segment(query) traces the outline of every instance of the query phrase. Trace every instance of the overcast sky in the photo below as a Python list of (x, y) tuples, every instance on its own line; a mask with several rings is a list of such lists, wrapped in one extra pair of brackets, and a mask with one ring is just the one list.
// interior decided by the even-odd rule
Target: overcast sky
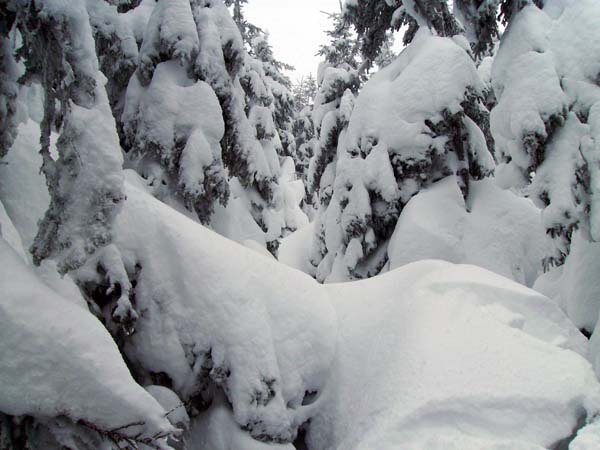
[(270, 41), (276, 57), (280, 60), (294, 66), (297, 70), (290, 74), (292, 81), (310, 73), (316, 76), (317, 68), (320, 59), (315, 56), (320, 46), (328, 41), (323, 31), (331, 27), (331, 22), (319, 11), (339, 12), (339, 0), (249, 0), (244, 9), (246, 20), (270, 32)]

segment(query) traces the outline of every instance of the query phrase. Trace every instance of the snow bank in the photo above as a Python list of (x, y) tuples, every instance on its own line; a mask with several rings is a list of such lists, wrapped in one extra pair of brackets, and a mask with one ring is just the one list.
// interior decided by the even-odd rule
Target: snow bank
[(403, 209), (388, 247), (389, 266), (393, 269), (408, 263), (426, 259), (440, 259), (455, 263), (474, 264), (500, 274), (520, 283), (531, 286), (542, 272), (542, 259), (550, 251), (541, 220), (540, 212), (530, 200), (518, 197), (511, 192), (498, 188), (492, 180), (475, 181), (471, 184), (469, 212), (454, 177), (448, 177), (413, 197)]
[(307, 419), (302, 403), (306, 392), (319, 391), (326, 377), (335, 348), (335, 315), (325, 294), (311, 278), (225, 239), (175, 211), (128, 182), (126, 203), (115, 224), (115, 247), (119, 249), (130, 278), (136, 281), (134, 291), (135, 307), (139, 314), (135, 333), (125, 341), (124, 351), (132, 362), (150, 373), (167, 375), (176, 393), (185, 400), (205, 392), (209, 380), (224, 389), (232, 405), (236, 422), (257, 437), (288, 441), (294, 438), (297, 427)]
[(589, 364), (581, 355), (586, 353), (586, 341), (553, 302), (537, 293), (483, 269), (441, 262), (428, 261), (411, 264), (370, 280), (326, 286), (338, 314), (339, 337), (338, 350), (328, 384), (320, 399), (320, 410), (311, 423), (308, 438), (309, 448), (349, 450), (362, 449), (444, 450), (537, 449), (548, 448), (570, 435), (595, 397), (599, 386)]
[(0, 411), (13, 416), (28, 415), (40, 418), (66, 416), (74, 422), (84, 421), (106, 431), (130, 425), (119, 430), (121, 434), (132, 437), (139, 433), (141, 438), (150, 438), (157, 433), (169, 434), (174, 430), (165, 418), (165, 412), (153, 398), (134, 382), (114, 342), (102, 324), (88, 312), (63, 299), (37, 278), (35, 274), (4, 241), (0, 238), (0, 285), (2, 289), (0, 310)]

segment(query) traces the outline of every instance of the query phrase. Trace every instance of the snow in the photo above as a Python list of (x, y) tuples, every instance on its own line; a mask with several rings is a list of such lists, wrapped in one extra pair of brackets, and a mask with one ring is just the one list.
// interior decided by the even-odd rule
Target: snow
[(465, 92), (469, 86), (479, 91), (483, 86), (475, 67), (467, 53), (451, 39), (431, 36), (427, 30), (421, 29), (413, 41), (389, 66), (375, 74), (363, 88), (356, 102), (356, 106), (349, 125), (349, 141), (357, 142), (374, 138), (389, 148), (391, 152), (401, 153), (405, 159), (411, 153), (416, 158), (423, 157), (432, 140), (423, 121), (429, 119), (436, 122), (434, 115), (446, 109), (455, 111), (459, 109)]
[(150, 437), (159, 432), (171, 433), (173, 429), (164, 417), (164, 411), (131, 377), (115, 343), (100, 322), (88, 312), (66, 301), (40, 281), (35, 274), (4, 241), (0, 238), (0, 284), (2, 288), (2, 301), (0, 305), (0, 363), (0, 410), (7, 414), (50, 418), (64, 415), (74, 422), (84, 420), (106, 431), (142, 420), (143, 424), (122, 429), (123, 434), (133, 436), (139, 432), (144, 437)]
[(44, 178), (39, 176), (39, 170), (42, 164), (42, 158), (37, 152), (39, 148), (40, 131), (39, 125), (31, 120), (19, 125), (17, 137), (10, 151), (2, 160), (0, 167), (0, 199), (4, 205), (15, 226), (20, 232), (25, 248), (29, 248), (36, 235), (38, 222), (43, 216), (49, 204), (50, 200)]
[(388, 247), (388, 255), (391, 269), (416, 261), (426, 259), (440, 259), (451, 262), (473, 264), (495, 272), (520, 283), (531, 286), (542, 272), (542, 260), (551, 249), (542, 225), (540, 212), (531, 201), (517, 196), (511, 192), (498, 188), (491, 179), (472, 182), (468, 206), (464, 201), (454, 177), (447, 177), (412, 198), (402, 211)]
[(150, 81), (157, 63), (166, 55), (177, 61), (185, 68), (199, 52), (199, 38), (193, 18), (190, 2), (185, 0), (172, 0), (166, 1), (162, 0), (158, 2), (153, 10), (146, 27), (140, 51), (139, 62), (139, 72), (140, 80), (144, 86)]
[(0, 235), (24, 262), (27, 263), (29, 259), (25, 252), (21, 238), (18, 232), (7, 213), (1, 201), (0, 202)]
[[(555, 269), (539, 278), (534, 286), (535, 289), (552, 298), (567, 314), (574, 325), (591, 333), (597, 327), (600, 310), (600, 280), (597, 275), (600, 268), (600, 243), (587, 241), (579, 230), (573, 234), (570, 254), (563, 266)], [(600, 353), (594, 352), (592, 357), (597, 371), (600, 374)]]
[(310, 448), (347, 450), (370, 449), (444, 450), (537, 449), (547, 448), (570, 435), (587, 408), (590, 418), (597, 409), (598, 384), (589, 364), (581, 355), (586, 353), (586, 341), (553, 302), (527, 288), (480, 268), (435, 261), (425, 261), (408, 265), (369, 280), (326, 286), (338, 315), (339, 336), (338, 349), (328, 383), (317, 401), (319, 409), (312, 421), (307, 440)]
[(184, 400), (197, 393), (203, 380), (199, 375), (208, 360), (211, 365), (210, 378), (225, 389), (238, 424), (248, 427), (253, 435), (289, 440), (294, 437), (296, 427), (304, 421), (306, 412), (301, 405), (305, 392), (319, 390), (328, 370), (335, 347), (335, 316), (325, 295), (311, 278), (225, 239), (175, 211), (127, 182), (127, 200), (115, 224), (115, 246), (120, 250), (127, 273), (136, 275), (135, 302), (140, 315), (135, 330), (125, 347), (126, 356), (152, 373), (165, 373), (172, 380), (175, 392)]
[[(210, 86), (202, 81), (193, 81), (187, 77), (185, 69), (174, 61), (167, 61), (157, 65), (149, 85), (144, 87), (136, 77), (132, 77), (127, 92), (124, 114), (125, 131), (137, 151), (138, 158), (155, 159), (168, 173), (175, 174), (178, 178), (177, 186), (192, 203), (200, 196), (207, 195), (205, 188), (205, 177), (210, 176), (225, 183), (225, 175), (222, 168), (220, 140), (223, 136), (224, 128), (221, 109), (217, 98)], [(142, 160), (138, 169), (147, 177), (151, 177), (151, 171)], [(157, 179), (154, 183), (160, 197), (161, 182)], [(184, 144), (183, 149), (177, 150), (177, 143)]]
[(299, 229), (282, 239), (278, 255), (279, 262), (306, 273), (311, 273), (309, 259), (311, 244), (314, 234), (314, 222)]
[(230, 407), (226, 404), (225, 400), (222, 396), (218, 396), (213, 402), (212, 406), (196, 420), (188, 438), (186, 440), (187, 445), (191, 448), (217, 450), (295, 450), (294, 446), (290, 444), (283, 444), (265, 443), (254, 440), (249, 434), (243, 431), (235, 421)]
[(217, 205), (211, 221), (210, 227), (219, 234), (236, 242), (241, 243), (248, 241), (256, 242), (261, 247), (266, 248), (266, 244), (265, 233), (254, 220), (250, 212), (251, 208), (251, 202), (248, 195), (240, 184), (238, 180), (235, 178), (230, 181), (230, 186), (231, 196), (226, 206)]
[(600, 448), (600, 422), (596, 421), (578, 430), (576, 438), (572, 441), (569, 447), (569, 450), (594, 450)]
[(177, 395), (171, 390), (165, 387), (157, 385), (151, 385), (144, 388), (163, 408), (167, 412), (166, 416), (171, 423), (176, 427), (180, 429), (186, 429), (189, 427), (190, 419), (185, 409), (185, 405)]

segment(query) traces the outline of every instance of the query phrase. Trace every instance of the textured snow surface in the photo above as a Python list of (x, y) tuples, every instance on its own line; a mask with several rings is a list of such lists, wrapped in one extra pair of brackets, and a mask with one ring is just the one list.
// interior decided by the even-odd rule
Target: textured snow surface
[(309, 274), (311, 270), (309, 260), (310, 249), (314, 233), (314, 223), (311, 223), (283, 238), (279, 250), (278, 259), (281, 263)]
[(293, 450), (296, 448), (291, 444), (282, 444), (266, 443), (255, 440), (247, 433), (243, 431), (235, 421), (233, 415), (231, 408), (225, 401), (221, 394), (219, 397), (215, 398), (210, 408), (194, 421), (194, 424), (189, 434), (186, 438), (186, 443), (190, 448), (202, 450)]
[(142, 421), (145, 425), (126, 428), (121, 431), (129, 435), (140, 433), (147, 438), (158, 432), (171, 431), (172, 427), (164, 417), (165, 412), (153, 398), (134, 382), (112, 338), (99, 321), (88, 312), (64, 299), (42, 282), (8, 245), (4, 240), (0, 239), (0, 283), (2, 287), (0, 308), (0, 411), (13, 415), (30, 415), (44, 418), (65, 416), (74, 421), (83, 420), (107, 430)]
[(568, 450), (595, 450), (600, 448), (600, 422), (597, 421), (584, 427), (578, 431), (577, 435), (570, 445)]
[(520, 283), (531, 286), (542, 272), (542, 259), (550, 249), (541, 220), (540, 211), (531, 201), (517, 196), (496, 186), (491, 179), (472, 182), (469, 198), (469, 212), (454, 177), (448, 177), (413, 197), (402, 211), (388, 248), (391, 269), (412, 262), (425, 259), (440, 259), (451, 262), (473, 264), (495, 272)]
[(370, 280), (326, 286), (338, 315), (339, 346), (329, 381), (318, 402), (321, 409), (312, 422), (308, 438), (310, 448), (323, 450), (386, 449), (444, 450), (537, 449), (547, 448), (570, 435), (585, 412), (584, 407), (597, 406), (597, 382), (589, 363), (580, 355), (586, 353), (586, 342), (555, 304), (542, 295), (481, 268), (433, 261), (411, 264)]
[(136, 306), (140, 314), (135, 333), (126, 347), (128, 357), (155, 373), (163, 372), (171, 378), (176, 391), (184, 397), (196, 391), (200, 373), (209, 358), (212, 364), (212, 375), (226, 387), (237, 423), (249, 426), (255, 433), (292, 439), (295, 428), (307, 418), (301, 405), (305, 392), (320, 389), (334, 354), (336, 329), (334, 313), (323, 290), (309, 276), (288, 269), (274, 260), (233, 243), (180, 214), (132, 185), (127, 183), (127, 200), (115, 224), (115, 245), (120, 251), (129, 273), (137, 273)]

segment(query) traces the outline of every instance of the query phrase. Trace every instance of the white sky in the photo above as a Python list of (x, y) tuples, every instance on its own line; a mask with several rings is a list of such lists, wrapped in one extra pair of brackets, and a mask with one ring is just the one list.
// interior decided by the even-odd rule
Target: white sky
[(289, 74), (294, 81), (302, 76), (311, 73), (316, 77), (317, 68), (320, 58), (315, 56), (320, 46), (327, 42), (327, 38), (323, 31), (330, 28), (331, 24), (326, 15), (319, 11), (339, 12), (339, 0), (249, 0), (244, 7), (244, 13), (247, 20), (270, 33), (270, 41), (277, 59), (292, 65), (296, 68), (295, 72)]

